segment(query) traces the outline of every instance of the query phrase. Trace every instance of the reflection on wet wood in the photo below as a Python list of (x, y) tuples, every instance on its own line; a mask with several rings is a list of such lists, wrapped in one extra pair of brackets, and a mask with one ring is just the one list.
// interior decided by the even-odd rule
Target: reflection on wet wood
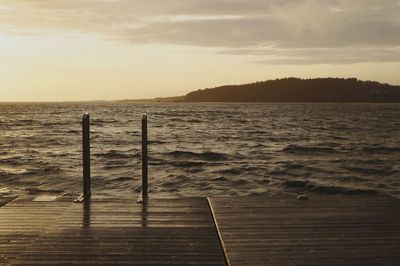
[[(78, 203), (73, 203), (73, 198), (61, 197), (53, 201), (33, 201), (34, 197), (15, 199), (0, 207), (0, 265), (87, 264), (166, 265), (224, 265), (225, 261), (222, 250), (212, 218), (214, 217), (228, 258), (231, 265), (400, 265), (400, 200), (376, 196), (326, 196), (300, 200), (294, 198), (272, 197), (216, 198), (209, 199), (201, 198), (179, 199), (152, 199), (145, 205), (137, 204), (134, 199), (93, 199)], [(4, 204), (7, 200), (1, 198), (0, 202)], [(209, 202), (214, 216), (210, 211)]]
[(5, 205), (15, 199), (17, 197), (0, 197), (0, 207), (4, 206)]
[(400, 265), (400, 200), (391, 198), (372, 196), (341, 196), (313, 197), (307, 200), (299, 200), (295, 198), (269, 197), (258, 197), (230, 198), (212, 198), (210, 201), (227, 254), (232, 265), (396, 265)]
[(133, 200), (103, 199), (95, 199), (80, 203), (73, 203), (71, 198), (62, 197), (53, 202), (32, 201), (33, 198), (19, 198), (0, 208), (0, 265), (32, 265), (47, 264), (51, 265), (62, 264), (98, 264), (159, 265), (168, 264), (179, 265), (225, 265), (224, 259), (210, 213), (206, 198), (150, 200), (146, 206), (137, 203)]

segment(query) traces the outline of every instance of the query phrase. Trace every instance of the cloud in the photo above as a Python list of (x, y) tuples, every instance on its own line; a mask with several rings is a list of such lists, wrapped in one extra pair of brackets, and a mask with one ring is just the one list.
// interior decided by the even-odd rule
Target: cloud
[(158, 43), (220, 48), (222, 53), (260, 56), (260, 62), (272, 64), (313, 64), (320, 63), (343, 64), (362, 62), (399, 62), (400, 33), (400, 6), (398, 0), (291, 0), (287, 1), (271, 0), (170, 0), (166, 1), (152, 0), (72, 0), (68, 1), (48, 0), (4, 0), (0, 7), (0, 29), (21, 32), (38, 32), (50, 30), (60, 30), (99, 33), (106, 37), (136, 44)]
[[(393, 62), (400, 62), (400, 47), (396, 48), (386, 48), (352, 47), (344, 48), (330, 48), (282, 49), (258, 49), (254, 50), (248, 49), (245, 54), (263, 55), (269, 57), (268, 59), (258, 60), (254, 62), (261, 63), (283, 65), (287, 64), (296, 65), (327, 64), (339, 65), (343, 64), (366, 63)], [(238, 49), (234, 53), (239, 54)]]

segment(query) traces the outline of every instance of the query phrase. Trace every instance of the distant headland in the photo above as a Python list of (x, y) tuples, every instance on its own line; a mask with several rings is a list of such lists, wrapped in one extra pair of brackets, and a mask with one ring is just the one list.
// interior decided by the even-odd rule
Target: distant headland
[(400, 103), (400, 86), (396, 86), (372, 81), (364, 81), (353, 78), (319, 78), (311, 79), (289, 78), (270, 80), (240, 85), (229, 85), (212, 88), (208, 88), (194, 91), (180, 97), (158, 98), (151, 100), (153, 102), (343, 102)]

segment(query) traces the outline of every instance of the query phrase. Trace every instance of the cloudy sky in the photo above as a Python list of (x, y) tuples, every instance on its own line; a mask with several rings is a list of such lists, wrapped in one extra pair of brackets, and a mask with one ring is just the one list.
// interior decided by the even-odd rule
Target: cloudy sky
[(301, 77), (351, 77), (400, 84), (400, 0), (178, 0), (0, 0), (0, 101), (94, 100), (101, 99), (150, 98), (160, 96), (183, 95), (191, 90), (227, 84), (237, 84), (290, 76)]

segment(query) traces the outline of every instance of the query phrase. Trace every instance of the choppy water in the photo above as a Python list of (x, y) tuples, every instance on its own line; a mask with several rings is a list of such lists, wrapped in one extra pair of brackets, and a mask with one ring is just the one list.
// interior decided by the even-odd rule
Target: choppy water
[(18, 104), (2, 103), (0, 109), (0, 193), (58, 193), (79, 194), (81, 189), (81, 116), (84, 111), (90, 111), (92, 124), (92, 190), (94, 194), (116, 196), (136, 194), (140, 191), (140, 114), (145, 111), (149, 114), (150, 163), (149, 168), (151, 193), (161, 196), (191, 196), (254, 195), (266, 193), (289, 193), (293, 194), (314, 193), (342, 193), (347, 194), (370, 193), (383, 193), (400, 197), (400, 104), (192, 104), (180, 103), (146, 104), (112, 103), (86, 103)]

